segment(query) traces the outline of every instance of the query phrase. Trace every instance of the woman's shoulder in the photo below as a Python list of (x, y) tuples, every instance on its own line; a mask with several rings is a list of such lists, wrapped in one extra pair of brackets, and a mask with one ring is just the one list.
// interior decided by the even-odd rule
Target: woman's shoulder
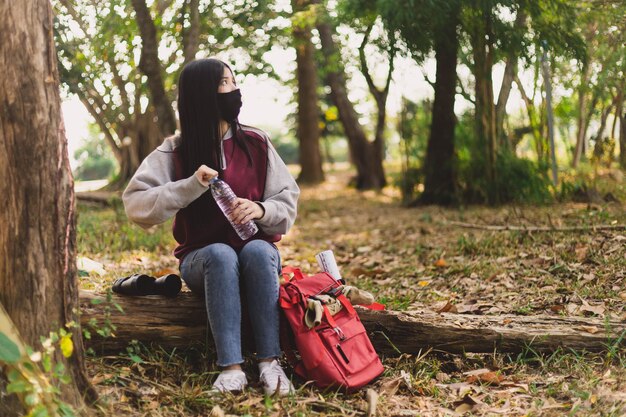
[(246, 125), (241, 124), (241, 129), (245, 132), (247, 136), (254, 138), (265, 143), (270, 143), (270, 138), (268, 134), (264, 131), (261, 129), (254, 127)]
[(165, 138), (163, 142), (157, 148), (158, 151), (165, 152), (174, 152), (180, 145), (180, 136), (179, 134), (175, 134)]

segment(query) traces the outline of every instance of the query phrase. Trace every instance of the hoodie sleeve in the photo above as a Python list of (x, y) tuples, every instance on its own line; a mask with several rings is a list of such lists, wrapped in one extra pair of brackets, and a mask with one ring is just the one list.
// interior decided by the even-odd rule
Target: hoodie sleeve
[(267, 140), (268, 150), (268, 164), (265, 190), (262, 201), (258, 203), (264, 207), (264, 216), (256, 221), (259, 226), (265, 233), (272, 234), (286, 234), (295, 221), (297, 213), (297, 203), (300, 192), (298, 185), (269, 140)]
[(174, 153), (168, 149), (166, 142), (146, 157), (130, 181), (122, 196), (125, 209), (128, 218), (142, 227), (147, 228), (164, 222), (202, 195), (208, 188), (201, 184), (194, 174), (188, 178), (176, 181), (174, 173)]

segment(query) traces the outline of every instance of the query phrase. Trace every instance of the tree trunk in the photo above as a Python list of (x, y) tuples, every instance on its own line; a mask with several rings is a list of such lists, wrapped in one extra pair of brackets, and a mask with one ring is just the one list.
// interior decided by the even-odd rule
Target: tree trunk
[(621, 168), (626, 170), (626, 112), (621, 111), (620, 116), (620, 122), (619, 120), (620, 130), (619, 140), (620, 146), (620, 155), (619, 159)]
[(481, 19), (475, 22), (475, 28), (472, 34), (473, 68), (476, 101), (475, 106), (475, 117), (476, 137), (483, 146), (485, 157), (485, 177), (488, 183), (488, 199), (490, 204), (498, 203), (498, 191), (495, 186), (496, 182), (497, 135), (496, 130), (496, 111), (494, 101), (492, 73), (493, 61), (493, 52), (492, 19), (490, 8), (482, 6), (479, 11)]
[(199, 47), (200, 25), (199, 0), (186, 0), (186, 4), (188, 4), (189, 22), (189, 27), (183, 31), (183, 35), (184, 61), (183, 66), (189, 62), (194, 60)]
[(528, 96), (521, 81), (517, 75), (515, 75), (515, 82), (525, 104), (529, 121), (529, 125), (530, 133), (532, 133), (534, 141), (536, 145), (538, 162), (539, 161), (543, 160), (542, 144), (542, 136), (543, 126), (537, 115), (537, 110), (534, 104), (533, 99)]
[[(73, 184), (67, 151), (67, 143), (61, 114), (56, 52), (52, 35), (52, 9), (48, 0), (33, 0), (26, 2), (0, 2), (0, 67), (4, 70), (0, 81), (0, 148), (0, 193), (5, 203), (0, 215), (0, 221), (5, 227), (0, 228), (0, 300), (24, 341), (36, 351), (43, 349), (39, 338), (64, 327), (72, 336), (75, 351), (69, 359), (62, 356), (58, 348), (53, 358), (54, 362), (64, 365), (73, 382), (60, 385), (60, 399), (86, 413), (85, 400), (92, 403), (97, 397), (86, 376), (83, 361), (83, 345), (80, 327), (65, 328), (67, 323), (78, 322), (76, 307), (78, 303), (77, 278), (75, 262), (75, 225)], [(0, 415), (16, 415), (22, 412), (20, 405), (6, 396), (5, 385), (0, 386), (1, 396)]]
[(558, 173), (556, 157), (554, 126), (554, 118), (552, 98), (552, 88), (551, 75), (547, 51), (547, 43), (543, 47), (541, 62), (542, 62), (542, 70), (545, 92), (546, 114), (546, 119), (548, 131), (548, 142), (550, 150), (550, 158), (552, 174), (552, 180), (555, 188), (558, 184)]
[[(328, 20), (329, 18), (324, 11), (322, 16), (318, 18), (317, 24), (325, 63), (326, 81), (331, 90), (331, 98), (338, 110), (339, 116), (347, 138), (351, 157), (357, 171), (356, 187), (361, 190), (368, 189), (381, 189), (386, 183), (382, 159), (375, 152), (375, 144), (368, 141), (364, 131), (358, 120), (358, 115), (348, 97), (344, 72), (339, 52), (333, 39), (333, 30)], [(320, 4), (320, 0), (312, 0), (312, 4)]]
[[(320, 130), (319, 126), (320, 116), (317, 93), (317, 74), (314, 57), (314, 47), (311, 41), (311, 27), (305, 24), (301, 25), (294, 23), (293, 28), (294, 43), (296, 54), (298, 93), (297, 135), (299, 142), (299, 159), (301, 170), (297, 182), (313, 184), (322, 182), (324, 178), (320, 148)], [(299, 12), (309, 5), (308, 0), (292, 0), (292, 5), (294, 12)]]
[[(497, 137), (500, 145), (505, 146), (510, 150), (514, 151), (508, 136), (504, 130), (504, 121), (506, 114), (506, 107), (518, 68), (518, 50), (511, 48), (508, 53), (503, 77), (497, 103), (495, 108), (496, 128)], [(517, 14), (514, 26), (519, 31), (526, 23), (526, 13), (520, 9)]]
[(576, 143), (572, 165), (575, 169), (577, 167), (584, 153), (585, 138), (588, 124), (587, 116), (587, 108), (588, 83), (591, 73), (591, 68), (592, 66), (590, 62), (585, 62), (583, 68), (581, 83), (578, 89), (578, 114)]
[(162, 135), (164, 137), (174, 134), (177, 128), (176, 120), (173, 108), (164, 88), (161, 65), (158, 56), (158, 43), (156, 29), (145, 0), (132, 0), (132, 4), (136, 14), (136, 20), (141, 35), (142, 43), (140, 62), (138, 66), (142, 73), (146, 75), (153, 104), (155, 108), (158, 120), (158, 124)]
[[(416, 354), (429, 348), (455, 353), (474, 352), (521, 352), (530, 348), (538, 352), (550, 352), (560, 348), (577, 350), (606, 351), (614, 340), (620, 340), (621, 345), (626, 345), (626, 340), (619, 338), (626, 326), (623, 322), (577, 317), (500, 315), (494, 316), (442, 313), (430, 311), (373, 311), (358, 307), (359, 315), (377, 351), (384, 354), (395, 355), (402, 353)], [(114, 294), (112, 302), (123, 308), (125, 314), (107, 305), (105, 296), (88, 291), (81, 291), (82, 322), (86, 326), (91, 319), (101, 324), (107, 321), (116, 326), (115, 337), (103, 338), (92, 332), (92, 338), (86, 342), (99, 354), (123, 350), (131, 340), (172, 348), (186, 348), (210, 340), (210, 335), (207, 331), (207, 317), (202, 299), (184, 291), (175, 300), (157, 296), (139, 297), (121, 297)], [(244, 345), (251, 346), (251, 342), (244, 340)], [(93, 304), (94, 299), (100, 303)]]
[(455, 9), (447, 20), (447, 24), (441, 26), (435, 40), (436, 74), (435, 89), (431, 125), (426, 153), (425, 166), (425, 178), (424, 191), (414, 204), (429, 204), (452, 205), (458, 203), (456, 188), (456, 167), (454, 141), (454, 135), (456, 120), (454, 109), (457, 75), (456, 68), (457, 64), (458, 40), (457, 28), (459, 20), (459, 10)]
[[(359, 57), (361, 65), (361, 71), (365, 78), (370, 92), (373, 96), (377, 105), (377, 113), (374, 142), (373, 143), (373, 158), (382, 162), (384, 158), (384, 134), (386, 118), (386, 104), (394, 67), (394, 62), (396, 51), (395, 46), (392, 41), (388, 52), (389, 56), (388, 71), (385, 85), (382, 89), (378, 89), (374, 83), (369, 70), (365, 53), (365, 48), (368, 42), (373, 25), (370, 25), (367, 29), (360, 47), (359, 48)], [(382, 177), (384, 181), (383, 186), (387, 184), (383, 172)]]

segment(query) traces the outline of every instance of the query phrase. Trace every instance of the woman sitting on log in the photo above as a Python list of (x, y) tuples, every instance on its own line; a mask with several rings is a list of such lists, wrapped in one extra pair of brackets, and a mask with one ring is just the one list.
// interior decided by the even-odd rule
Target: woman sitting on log
[[(253, 330), (261, 382), (267, 394), (279, 393), (283, 395), (293, 391), (293, 387), (277, 360), (280, 355), (278, 294), (281, 263), (279, 252), (274, 244), (288, 231), (295, 221), (299, 188), (264, 131), (239, 124), (238, 117), (241, 105), (241, 95), (229, 66), (217, 59), (200, 59), (187, 64), (181, 72), (178, 84), (178, 108), (181, 134), (168, 138), (143, 161), (122, 196), (128, 218), (144, 227), (160, 224), (175, 215), (173, 234), (178, 244), (174, 254), (180, 261), (181, 276), (191, 290), (204, 296), (211, 329), (217, 352), (217, 365), (223, 368), (213, 385), (213, 389), (222, 392), (243, 390), (247, 385), (247, 378), (241, 367), (243, 361), (241, 343), (241, 299), (243, 294)], [(234, 224), (244, 224), (252, 219), (260, 230), (245, 242), (237, 234), (211, 195), (209, 182), (216, 177), (226, 181), (238, 197), (233, 208)]]

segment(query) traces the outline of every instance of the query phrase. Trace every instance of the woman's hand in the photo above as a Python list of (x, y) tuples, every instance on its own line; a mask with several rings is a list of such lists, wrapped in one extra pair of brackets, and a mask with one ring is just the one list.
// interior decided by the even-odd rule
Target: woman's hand
[(203, 164), (197, 170), (194, 174), (198, 180), (203, 186), (208, 187), (210, 180), (218, 176), (218, 172), (210, 168)]
[(233, 213), (234, 223), (238, 224), (242, 224), (247, 222), (251, 220), (260, 219), (264, 214), (264, 210), (261, 205), (249, 200), (242, 198), (237, 198), (236, 204)]

